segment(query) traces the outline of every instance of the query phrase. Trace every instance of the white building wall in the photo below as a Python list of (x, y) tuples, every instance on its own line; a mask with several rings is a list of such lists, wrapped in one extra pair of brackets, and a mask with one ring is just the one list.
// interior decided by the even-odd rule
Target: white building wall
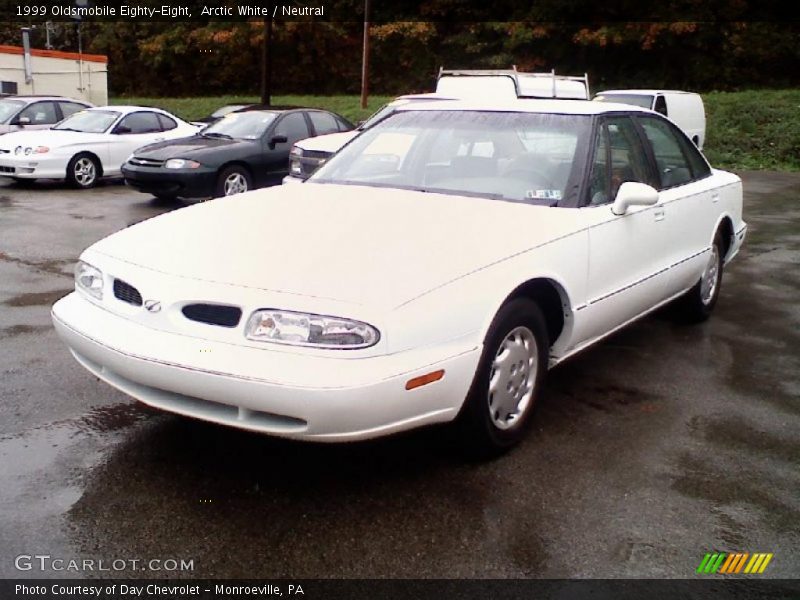
[(106, 105), (108, 101), (107, 80), (107, 63), (89, 60), (79, 60), (71, 58), (58, 58), (50, 56), (36, 56), (36, 49), (31, 57), (32, 80), (29, 84), (25, 82), (24, 59), (23, 54), (5, 53), (0, 48), (0, 80), (17, 82), (19, 95), (35, 94), (40, 95), (60, 95), (88, 101), (96, 105)]

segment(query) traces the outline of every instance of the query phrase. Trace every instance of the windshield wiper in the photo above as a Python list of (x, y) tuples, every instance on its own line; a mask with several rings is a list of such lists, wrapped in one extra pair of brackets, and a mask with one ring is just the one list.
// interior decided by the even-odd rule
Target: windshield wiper
[(208, 137), (226, 139), (234, 139), (233, 137), (227, 134), (216, 132), (201, 132), (200, 135), (204, 137)]
[(57, 128), (53, 128), (53, 130), (64, 131), (83, 132), (85, 131), (74, 129), (75, 128), (63, 127), (59, 127)]

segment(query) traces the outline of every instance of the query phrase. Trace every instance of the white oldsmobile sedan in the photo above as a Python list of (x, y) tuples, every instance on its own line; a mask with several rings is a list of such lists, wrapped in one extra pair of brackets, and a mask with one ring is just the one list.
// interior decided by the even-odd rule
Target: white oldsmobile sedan
[(724, 265), (738, 252), (747, 230), (742, 218), (742, 186), (738, 176), (711, 168), (701, 153), (675, 125), (657, 113), (630, 106), (572, 101), (529, 100), (494, 106), (448, 103), (404, 108), (352, 141), (303, 185), (278, 187), (193, 206), (134, 225), (94, 244), (81, 255), (76, 271), (76, 290), (53, 306), (54, 325), (80, 364), (104, 381), (149, 405), (191, 417), (289, 438), (324, 441), (361, 440), (433, 423), (455, 421), (473, 450), (501, 452), (521, 439), (548, 369), (660, 306), (677, 299), (695, 321), (708, 317), (718, 299)]
[(120, 167), (135, 150), (145, 145), (169, 139), (193, 136), (199, 128), (163, 110), (136, 106), (107, 106), (92, 108), (74, 113), (50, 129), (33, 131), (19, 131), (0, 137), (0, 176), (10, 177), (18, 181), (42, 179), (65, 179), (76, 188), (91, 188), (104, 176), (121, 176)]

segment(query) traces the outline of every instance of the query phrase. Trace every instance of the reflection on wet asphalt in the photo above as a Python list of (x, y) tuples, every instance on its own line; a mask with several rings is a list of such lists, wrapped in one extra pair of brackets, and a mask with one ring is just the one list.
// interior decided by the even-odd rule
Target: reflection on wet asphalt
[(481, 465), (465, 461), (453, 450), (447, 429), (436, 428), (374, 442), (333, 446), (286, 442), (153, 412), (90, 376), (76, 364), (49, 325), (49, 305), (70, 289), (72, 268), (79, 251), (104, 235), (180, 205), (165, 206), (113, 182), (83, 194), (62, 186), (0, 187), (0, 482), (0, 576), (76, 576), (80, 573), (17, 572), (12, 561), (17, 554), (45, 553), (66, 558), (194, 559), (195, 570), (175, 576), (260, 577), (690, 577), (705, 552), (715, 550), (775, 553), (767, 575), (789, 577), (800, 573), (800, 303), (800, 175), (747, 172), (745, 217), (750, 226), (748, 243), (726, 274), (715, 316), (703, 326), (686, 326), (667, 308), (553, 371), (528, 440), (506, 457)]

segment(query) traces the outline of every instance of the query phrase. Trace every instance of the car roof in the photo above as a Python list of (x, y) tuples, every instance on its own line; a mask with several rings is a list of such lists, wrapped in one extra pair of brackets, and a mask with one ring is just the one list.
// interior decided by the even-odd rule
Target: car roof
[(30, 102), (46, 100), (51, 100), (58, 101), (56, 100), (75, 102), (83, 104), (91, 104), (86, 101), (69, 97), (49, 95), (12, 95), (0, 98), (3, 100), (9, 100), (30, 101)]
[(414, 103), (398, 106), (396, 111), (416, 111), (439, 110), (499, 112), (523, 112), (557, 114), (594, 115), (624, 111), (633, 112), (652, 113), (652, 110), (620, 103), (594, 102), (586, 100), (546, 99), (523, 98), (514, 100), (497, 101), (477, 100), (464, 100), (423, 103)]
[(168, 112), (162, 109), (156, 107), (148, 106), (117, 105), (116, 105), (107, 105), (103, 106), (97, 106), (86, 109), (88, 110), (97, 111), (102, 110), (119, 112), (124, 114), (141, 111), (153, 111), (173, 116)]
[(276, 112), (280, 112), (303, 109), (304, 110), (321, 110), (319, 109), (311, 109), (304, 107), (289, 105), (273, 105), (254, 104), (248, 105), (240, 109), (233, 111), (234, 112), (266, 111)]
[(605, 94), (615, 95), (616, 94), (641, 95), (651, 95), (667, 93), (672, 94), (696, 94), (693, 92), (678, 90), (654, 89), (615, 89), (613, 90), (606, 90), (597, 92), (594, 96)]

